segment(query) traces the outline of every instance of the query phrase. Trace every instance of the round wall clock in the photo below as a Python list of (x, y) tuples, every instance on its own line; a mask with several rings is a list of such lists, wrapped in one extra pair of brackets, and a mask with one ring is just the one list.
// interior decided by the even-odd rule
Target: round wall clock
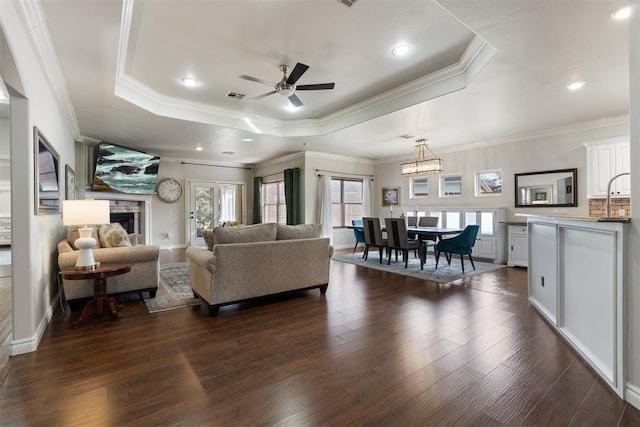
[(156, 189), (156, 194), (159, 199), (164, 202), (169, 203), (173, 203), (179, 200), (182, 195), (183, 190), (182, 186), (178, 181), (173, 178), (165, 178), (158, 182)]

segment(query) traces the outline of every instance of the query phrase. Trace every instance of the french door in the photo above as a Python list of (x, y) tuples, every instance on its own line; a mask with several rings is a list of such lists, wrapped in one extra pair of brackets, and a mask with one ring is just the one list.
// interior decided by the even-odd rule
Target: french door
[(246, 214), (245, 187), (244, 183), (195, 180), (187, 180), (189, 189), (188, 194), (187, 230), (190, 246), (205, 246), (202, 230), (224, 225), (233, 225), (245, 223)]

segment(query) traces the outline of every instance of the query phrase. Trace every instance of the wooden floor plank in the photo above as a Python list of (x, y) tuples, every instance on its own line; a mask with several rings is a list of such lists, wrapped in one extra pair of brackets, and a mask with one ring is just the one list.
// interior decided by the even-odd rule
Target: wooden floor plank
[[(438, 284), (344, 263), (331, 262), (331, 281), (325, 297), (314, 291), (223, 308), (218, 317), (209, 317), (204, 305), (150, 314), (141, 300), (127, 299), (123, 319), (116, 323), (106, 319), (91, 321), (76, 330), (70, 327), (73, 314), (56, 312), (36, 352), (9, 358), (0, 389), (0, 424), (17, 425), (366, 425), (445, 425), (468, 426), (534, 425), (637, 425), (640, 412), (614, 395), (527, 302), (526, 269), (504, 268), (448, 284)], [(161, 252), (161, 263), (184, 262), (184, 249)]]

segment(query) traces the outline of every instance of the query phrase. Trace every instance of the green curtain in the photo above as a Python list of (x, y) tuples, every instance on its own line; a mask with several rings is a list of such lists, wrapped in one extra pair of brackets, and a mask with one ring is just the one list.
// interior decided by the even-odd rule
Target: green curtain
[(299, 219), (300, 207), (299, 182), (299, 168), (294, 168), (284, 170), (284, 186), (286, 205), (286, 221), (287, 225), (295, 225), (300, 223)]
[(253, 202), (253, 224), (257, 224), (262, 223), (262, 185), (263, 181), (262, 177), (254, 177)]

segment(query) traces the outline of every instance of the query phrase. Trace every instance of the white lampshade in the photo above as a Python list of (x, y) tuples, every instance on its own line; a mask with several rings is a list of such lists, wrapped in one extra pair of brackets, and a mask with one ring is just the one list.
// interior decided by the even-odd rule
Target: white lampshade
[(110, 222), (109, 200), (63, 200), (63, 225), (67, 226), (76, 225), (83, 225), (83, 227), (78, 229), (80, 236), (74, 243), (79, 251), (77, 261), (75, 267), (78, 269), (93, 269), (96, 265), (92, 251), (97, 242), (92, 236), (92, 229), (86, 226), (90, 224), (104, 224)]
[(110, 217), (109, 200), (95, 200), (86, 199), (82, 200), (63, 200), (63, 226), (78, 225), (101, 224), (106, 224), (110, 222)]

